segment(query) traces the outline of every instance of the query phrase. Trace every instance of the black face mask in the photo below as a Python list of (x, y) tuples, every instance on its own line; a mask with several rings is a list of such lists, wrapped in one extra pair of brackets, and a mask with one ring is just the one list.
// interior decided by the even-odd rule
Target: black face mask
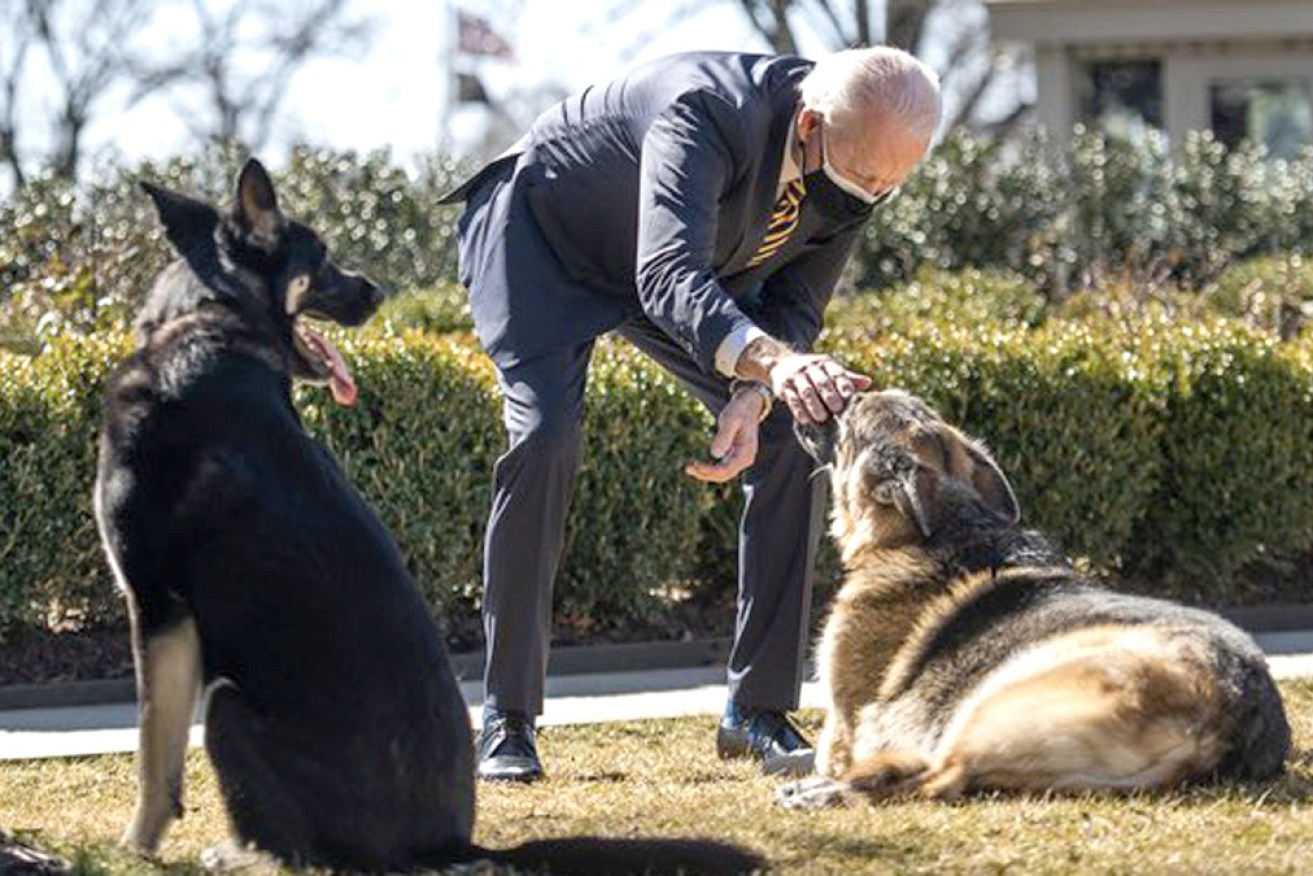
[(805, 175), (804, 182), (806, 189), (806, 203), (814, 210), (827, 219), (836, 223), (847, 223), (866, 219), (875, 207), (885, 202), (892, 195), (892, 191), (883, 193), (872, 203), (867, 203), (838, 187), (821, 168)]

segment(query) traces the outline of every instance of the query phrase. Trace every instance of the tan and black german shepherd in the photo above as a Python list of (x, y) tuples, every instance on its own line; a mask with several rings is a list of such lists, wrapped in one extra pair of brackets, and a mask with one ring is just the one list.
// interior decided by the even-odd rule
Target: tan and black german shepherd
[(818, 645), (819, 669), (830, 702), (814, 763), (819, 776), (782, 787), (779, 802), (793, 808), (824, 806), (854, 798), (912, 794), (947, 800), (973, 790), (1070, 791), (1100, 789), (1159, 789), (1214, 778), (1257, 780), (1279, 775), (1289, 751), (1290, 734), (1281, 699), (1259, 649), (1247, 635), (1216, 615), (1158, 600), (1115, 593), (1084, 582), (1046, 537), (1018, 527), (1019, 509), (1011, 485), (985, 449), (949, 425), (924, 402), (898, 390), (861, 395), (836, 421), (798, 429), (800, 441), (830, 471), (833, 491), (832, 528), (847, 572)]

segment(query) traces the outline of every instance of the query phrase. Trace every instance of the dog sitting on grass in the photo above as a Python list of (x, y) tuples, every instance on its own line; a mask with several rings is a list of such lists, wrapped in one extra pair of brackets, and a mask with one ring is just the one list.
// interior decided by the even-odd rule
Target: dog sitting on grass
[(325, 382), (338, 403), (354, 403), (358, 390), (344, 357), (312, 321), (357, 326), (370, 317), (383, 299), (378, 286), (334, 264), (314, 230), (283, 215), (266, 169), (251, 159), (238, 178), (230, 211), (146, 184), (177, 260), (160, 275), (137, 321), (138, 344), (108, 380), (94, 503), (108, 562), (128, 603), (140, 708), (137, 806), (122, 843), (153, 856), (173, 818), (181, 817), (187, 730), (199, 697), (205, 700), (205, 741), (230, 823), (231, 840), (205, 856), (207, 865), (238, 868), (268, 855), (289, 866), (388, 873), (490, 859), (539, 873), (741, 873), (759, 868), (760, 859), (733, 846), (709, 841), (567, 838), (490, 851), (471, 843), (475, 809), (473, 741), (467, 711), (439, 633), (392, 537), (328, 452), (307, 434), (292, 401), (293, 379)]
[(782, 805), (800, 809), (910, 793), (946, 800), (976, 790), (1058, 791), (1160, 789), (1213, 779), (1263, 780), (1279, 775), (1290, 750), (1290, 732), (1282, 702), (1259, 649), (1247, 635), (1215, 614), (1153, 599), (1116, 593), (1084, 583), (1048, 539), (1018, 526), (1019, 510), (1011, 485), (985, 449), (949, 425), (924, 402), (899, 390), (860, 395), (836, 421), (798, 428), (799, 439), (817, 461), (830, 469), (833, 493), (832, 528), (846, 572), (820, 641), (818, 657), (829, 708), (815, 754), (816, 777), (789, 784), (779, 792)]

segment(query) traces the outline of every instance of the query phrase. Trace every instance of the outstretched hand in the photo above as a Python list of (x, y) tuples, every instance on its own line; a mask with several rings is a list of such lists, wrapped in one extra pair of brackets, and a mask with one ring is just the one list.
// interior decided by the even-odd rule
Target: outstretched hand
[(717, 418), (717, 431), (710, 446), (710, 455), (715, 462), (694, 461), (686, 464), (685, 473), (704, 482), (721, 483), (728, 482), (754, 463), (758, 448), (759, 422), (764, 401), (756, 392), (741, 392), (730, 399)]

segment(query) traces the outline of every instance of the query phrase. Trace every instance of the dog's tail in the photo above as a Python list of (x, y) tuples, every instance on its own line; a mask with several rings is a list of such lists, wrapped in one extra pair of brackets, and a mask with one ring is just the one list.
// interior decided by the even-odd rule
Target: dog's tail
[(767, 864), (759, 855), (731, 844), (707, 840), (681, 839), (614, 839), (590, 837), (571, 837), (528, 842), (510, 849), (496, 850), (473, 846), (460, 856), (466, 863), (484, 860), (537, 872), (553, 874), (623, 876), (627, 874), (654, 876), (685, 874), (722, 874), (726, 876), (764, 872)]
[(1291, 731), (1280, 693), (1262, 658), (1237, 661), (1230, 674), (1239, 693), (1229, 717), (1232, 727), (1229, 750), (1219, 765), (1218, 771), (1221, 776), (1247, 781), (1264, 781), (1281, 774), (1291, 750)]

